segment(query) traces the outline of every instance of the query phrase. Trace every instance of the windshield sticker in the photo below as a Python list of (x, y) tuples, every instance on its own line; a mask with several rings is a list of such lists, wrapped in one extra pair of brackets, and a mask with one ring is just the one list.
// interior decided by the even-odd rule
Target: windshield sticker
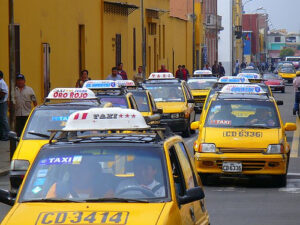
[(211, 123), (213, 125), (231, 125), (232, 123), (232, 121), (230, 120), (211, 120), (210, 124)]
[(56, 165), (73, 164), (80, 164), (82, 159), (82, 156), (67, 156), (65, 157), (54, 157), (46, 159), (44, 159), (40, 161), (40, 165)]
[(34, 186), (43, 186), (45, 182), (46, 178), (37, 178), (33, 185)]
[(40, 169), (37, 174), (38, 179), (39, 178), (42, 177), (46, 177), (48, 170), (49, 169)]
[(32, 189), (32, 193), (36, 194), (40, 192), (42, 189), (42, 188), (38, 186)]
[(52, 121), (67, 121), (69, 117), (67, 116), (53, 116), (52, 119)]
[(224, 131), (223, 133), (223, 137), (246, 137), (261, 138), (263, 137), (263, 133), (261, 132), (257, 132), (241, 131), (238, 132), (234, 131)]
[(130, 212), (120, 211), (70, 211), (66, 212), (62, 211), (63, 212), (44, 212), (40, 213), (37, 220), (36, 225), (51, 224), (49, 225), (58, 224), (80, 224), (84, 225), (91, 224), (112, 225), (116, 224), (119, 225), (123, 225), (127, 224), (128, 217)]

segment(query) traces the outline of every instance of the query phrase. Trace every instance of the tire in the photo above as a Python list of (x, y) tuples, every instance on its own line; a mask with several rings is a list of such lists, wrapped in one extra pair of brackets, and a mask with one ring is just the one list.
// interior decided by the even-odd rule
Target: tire
[(199, 175), (201, 179), (201, 181), (203, 185), (207, 185), (208, 183), (208, 174), (200, 173), (199, 174)]
[(191, 135), (191, 130), (190, 125), (189, 123), (185, 131), (183, 131), (182, 135), (183, 133), (183, 137), (190, 137)]
[(274, 177), (273, 177), (276, 187), (285, 187), (287, 183), (287, 175), (285, 174), (283, 175), (274, 175)]

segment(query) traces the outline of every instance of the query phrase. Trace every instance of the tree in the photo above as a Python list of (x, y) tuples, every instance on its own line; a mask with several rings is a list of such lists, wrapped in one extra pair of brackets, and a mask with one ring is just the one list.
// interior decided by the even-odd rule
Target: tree
[(294, 56), (295, 52), (292, 48), (285, 48), (280, 51), (280, 56), (281, 58), (285, 58), (287, 56)]

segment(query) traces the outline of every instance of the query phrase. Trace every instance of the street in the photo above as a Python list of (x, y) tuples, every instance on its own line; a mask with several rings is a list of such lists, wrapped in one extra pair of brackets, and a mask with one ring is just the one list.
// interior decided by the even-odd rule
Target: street
[[(299, 208), (300, 196), (300, 158), (298, 158), (299, 152), (299, 127), (297, 131), (287, 133), (288, 140), (292, 149), (292, 156), (289, 169), (288, 182), (286, 188), (278, 188), (272, 187), (271, 179), (269, 177), (247, 178), (231, 178), (211, 179), (205, 189), (207, 207), (211, 220), (211, 224), (216, 225), (243, 224), (241, 225), (272, 225), (282, 224), (287, 225), (298, 225), (300, 220)], [(296, 117), (292, 115), (292, 107), (294, 99), (292, 86), (287, 86), (286, 93), (274, 93), (276, 99), (284, 101), (284, 105), (280, 107), (282, 117), (284, 122), (296, 122)], [(8, 190), (8, 176), (0, 177), (0, 187)], [(8, 211), (10, 207), (0, 204), (0, 222)], [(192, 135), (194, 136), (185, 139), (192, 153), (192, 146), (197, 134)], [(298, 120), (297, 124), (300, 124)]]

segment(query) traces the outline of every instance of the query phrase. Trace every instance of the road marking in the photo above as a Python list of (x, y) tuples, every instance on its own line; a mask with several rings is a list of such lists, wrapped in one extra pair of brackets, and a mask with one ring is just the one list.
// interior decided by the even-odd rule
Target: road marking
[(299, 146), (300, 130), (300, 121), (298, 117), (297, 118), (296, 120), (297, 130), (294, 132), (293, 137), (291, 152), (290, 157), (293, 158), (297, 158), (298, 156)]

